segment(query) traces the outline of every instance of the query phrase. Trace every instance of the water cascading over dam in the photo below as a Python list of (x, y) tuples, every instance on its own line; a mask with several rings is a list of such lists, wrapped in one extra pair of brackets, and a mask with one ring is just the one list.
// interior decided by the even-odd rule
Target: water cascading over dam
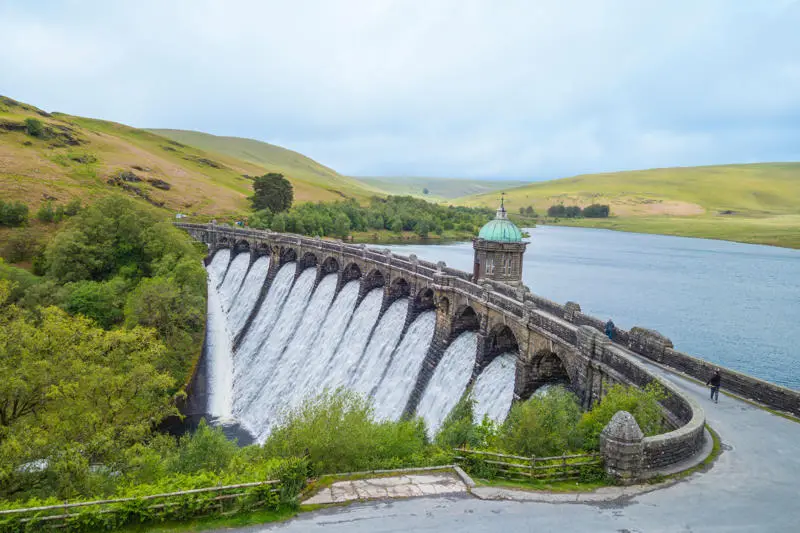
[[(372, 398), (377, 419), (398, 420), (406, 411), (434, 335), (436, 312), (422, 311), (405, 329), (409, 298), (401, 295), (383, 310), (383, 288), (372, 289), (359, 299), (359, 281), (347, 281), (337, 293), (337, 274), (324, 275), (315, 286), (316, 270), (309, 267), (298, 274), (298, 264), (294, 260), (282, 266), (266, 287), (270, 259), (262, 256), (252, 262), (249, 251), (232, 256), (229, 250), (219, 250), (208, 265), (209, 295), (206, 347), (209, 395), (207, 411), (219, 420), (236, 420), (258, 441), (262, 443), (286, 412), (325, 390), (343, 387)], [(458, 336), (448, 347), (424, 389), (415, 413), (426, 420), (431, 437), (467, 389), (473, 373), (477, 343), (476, 332), (467, 331)], [(477, 420), (486, 415), (498, 421), (504, 420), (513, 399), (515, 354), (498, 355), (477, 377), (473, 390)]]

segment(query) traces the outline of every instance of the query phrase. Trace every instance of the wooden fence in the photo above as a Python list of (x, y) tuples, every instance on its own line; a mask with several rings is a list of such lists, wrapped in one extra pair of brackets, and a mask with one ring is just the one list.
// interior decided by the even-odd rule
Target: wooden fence
[(498, 453), (456, 448), (456, 460), (465, 465), (478, 477), (483, 473), (513, 480), (548, 481), (557, 481), (576, 480), (592, 475), (596, 475), (602, 471), (602, 457), (598, 454), (578, 454), (547, 457), (527, 457)]
[(136, 512), (139, 516), (168, 517), (171, 511), (176, 513), (178, 508), (184, 508), (186, 513), (194, 516), (208, 514), (228, 515), (240, 511), (234, 506), (247, 500), (247, 507), (256, 508), (277, 503), (280, 489), (280, 480), (265, 481), (197, 489), (137, 497), (90, 501), (18, 509), (0, 510), (0, 533), (7, 531), (14, 531), (16, 525), (28, 526), (25, 531), (30, 530), (30, 521), (41, 527), (35, 530), (64, 528), (87, 511), (97, 516)]

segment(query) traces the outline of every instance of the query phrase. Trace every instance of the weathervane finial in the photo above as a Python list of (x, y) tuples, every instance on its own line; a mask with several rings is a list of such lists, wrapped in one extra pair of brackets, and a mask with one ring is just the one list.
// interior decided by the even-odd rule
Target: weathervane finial
[(504, 209), (504, 199), (505, 193), (503, 192), (501, 192), (501, 208)]

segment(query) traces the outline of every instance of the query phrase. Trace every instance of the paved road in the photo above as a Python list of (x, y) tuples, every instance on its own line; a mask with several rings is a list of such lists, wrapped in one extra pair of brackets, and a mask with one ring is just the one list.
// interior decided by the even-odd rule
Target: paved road
[(505, 533), (555, 531), (673, 532), (800, 532), (800, 425), (721, 394), (718, 406), (708, 401), (706, 389), (686, 380), (651, 367), (699, 399), (706, 412), (708, 422), (720, 433), (725, 450), (711, 471), (697, 474), (671, 487), (636, 496), (628, 501), (600, 504), (559, 504), (478, 500), (469, 496), (407, 499), (399, 501), (368, 503), (304, 514), (291, 521), (273, 526), (242, 529), (238, 533), (275, 532), (408, 532), (415, 531), (448, 532), (500, 532)]

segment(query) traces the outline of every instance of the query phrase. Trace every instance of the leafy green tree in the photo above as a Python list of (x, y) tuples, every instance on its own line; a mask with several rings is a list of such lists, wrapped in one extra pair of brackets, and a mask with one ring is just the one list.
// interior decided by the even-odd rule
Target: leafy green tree
[(336, 217), (334, 224), (334, 230), (336, 235), (342, 238), (346, 238), (350, 233), (350, 220), (345, 213), (339, 213)]
[(535, 396), (524, 402), (513, 405), (506, 420), (499, 431), (498, 442), (502, 449), (516, 454), (528, 456), (551, 456), (574, 450), (579, 450), (582, 446), (582, 434), (578, 429), (578, 423), (581, 417), (581, 410), (576, 397), (564, 389), (556, 388), (541, 396)]
[(8, 261), (14, 263), (18, 263), (30, 259), (40, 250), (41, 246), (39, 242), (40, 236), (27, 228), (20, 228), (9, 233), (5, 243), (0, 250), (0, 254)]
[(535, 211), (533, 207), (529, 205), (525, 209), (525, 215), (529, 217), (535, 216), (536, 215)]
[(288, 210), (292, 205), (294, 197), (292, 184), (281, 174), (277, 173), (268, 173), (255, 179), (253, 184), (254, 194), (250, 199), (255, 210), (269, 209), (273, 213), (279, 213)]
[(272, 220), (273, 215), (270, 209), (266, 208), (254, 213), (248, 220), (248, 224), (251, 228), (258, 229), (270, 229), (270, 225)]
[(287, 219), (286, 215), (282, 213), (277, 213), (272, 219), (271, 226), (270, 226), (273, 231), (280, 232), (285, 232), (287, 229)]
[(82, 207), (81, 202), (79, 198), (75, 198), (67, 203), (64, 209), (65, 216), (70, 217), (77, 215), (81, 211)]
[(569, 206), (565, 208), (565, 216), (568, 218), (577, 218), (581, 216), (582, 216), (582, 209), (578, 206)]
[(429, 234), (430, 230), (430, 223), (426, 220), (421, 220), (416, 223), (415, 230), (417, 235), (423, 238), (427, 238)]
[(396, 217), (391, 220), (390, 227), (391, 231), (396, 232), (394, 233), (399, 233), (403, 231), (403, 222), (401, 218), (397, 217)]
[(474, 410), (475, 401), (469, 395), (465, 395), (456, 405), (447, 416), (435, 437), (435, 443), (439, 446), (445, 448), (454, 448), (461, 447), (478, 448), (487, 446), (496, 431), (494, 424), (486, 417), (480, 424), (475, 423)]
[(610, 209), (609, 205), (603, 204), (592, 204), (583, 209), (583, 216), (590, 218), (604, 218), (608, 217), (610, 213)]
[(556, 204), (558, 205), (553, 205), (548, 208), (548, 216), (553, 217), (566, 217), (566, 207), (562, 204)]
[(428, 188), (423, 188), (423, 193), (424, 195), (428, 195), (430, 191), (429, 190)]
[(63, 306), (66, 311), (73, 315), (82, 315), (95, 320), (103, 329), (108, 329), (124, 320), (124, 310), (125, 294), (128, 289), (128, 284), (120, 277), (105, 282), (83, 281), (65, 285), (66, 294)]

